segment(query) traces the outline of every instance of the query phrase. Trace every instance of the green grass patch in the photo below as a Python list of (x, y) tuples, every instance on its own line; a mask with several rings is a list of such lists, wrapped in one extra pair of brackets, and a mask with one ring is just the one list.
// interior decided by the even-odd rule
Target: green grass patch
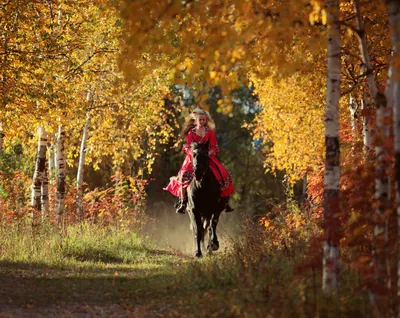
[(44, 263), (51, 265), (56, 264), (70, 263), (75, 261), (79, 262), (98, 263), (130, 263), (141, 262), (150, 250), (144, 243), (135, 233), (124, 230), (114, 227), (109, 227), (105, 228), (91, 224), (86, 223), (68, 226), (64, 231), (49, 225), (43, 225), (37, 228), (33, 229), (31, 227), (20, 224), (0, 228), (0, 235), (1, 249), (0, 260), (12, 262), (21, 262)]
[(320, 269), (299, 273), (296, 266), (308, 256), (294, 245), (288, 256), (281, 250), (273, 250), (256, 232), (240, 238), (240, 242), (232, 242), (232, 248), (227, 252), (216, 253), (198, 260), (168, 250), (159, 250), (126, 228), (102, 227), (87, 223), (68, 226), (64, 231), (47, 224), (33, 230), (22, 223), (0, 227), (1, 252), (0, 257), (0, 275), (2, 287), (0, 291), (0, 307), (11, 304), (18, 306), (32, 305), (46, 307), (50, 304), (87, 303), (101, 306), (118, 303), (128, 307), (143, 306), (148, 310), (159, 310), (161, 315), (172, 316), (207, 317), (214, 315), (218, 317), (234, 316), (247, 317), (333, 317), (368, 316), (370, 309), (366, 295), (353, 292), (357, 283), (354, 274), (350, 270), (343, 271), (339, 295), (330, 298), (324, 297), (321, 291)]

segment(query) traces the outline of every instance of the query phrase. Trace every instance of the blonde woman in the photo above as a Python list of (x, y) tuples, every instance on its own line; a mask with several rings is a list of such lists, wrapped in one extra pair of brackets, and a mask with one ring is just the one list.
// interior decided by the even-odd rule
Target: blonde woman
[(187, 201), (186, 189), (194, 177), (194, 172), (192, 162), (191, 146), (192, 142), (209, 144), (209, 166), (220, 185), (220, 194), (221, 198), (226, 198), (225, 212), (231, 212), (233, 210), (228, 201), (229, 197), (234, 191), (232, 180), (232, 175), (225, 168), (216, 157), (219, 150), (215, 133), (215, 124), (212, 118), (208, 112), (200, 108), (196, 108), (186, 119), (181, 134), (186, 141), (183, 147), (186, 156), (182, 166), (177, 176), (171, 177), (168, 186), (163, 188), (176, 196), (180, 199), (175, 211), (178, 213), (185, 213)]

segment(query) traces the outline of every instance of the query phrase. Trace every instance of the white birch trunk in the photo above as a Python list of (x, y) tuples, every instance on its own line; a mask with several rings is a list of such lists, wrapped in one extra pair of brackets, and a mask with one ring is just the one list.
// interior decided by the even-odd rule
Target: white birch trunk
[[(387, 272), (386, 266), (389, 262), (386, 244), (388, 237), (388, 217), (384, 211), (390, 207), (390, 162), (387, 160), (388, 156), (388, 150), (385, 146), (386, 142), (390, 137), (390, 127), (387, 123), (389, 122), (390, 112), (387, 106), (386, 96), (380, 92), (374, 78), (373, 69), (367, 47), (367, 40), (362, 15), (360, 8), (359, 0), (354, 0), (354, 9), (356, 20), (358, 34), (360, 54), (366, 71), (367, 83), (374, 103), (376, 108), (376, 130), (375, 134), (376, 138), (375, 146), (376, 158), (375, 197), (378, 203), (375, 213), (374, 222), (374, 244), (373, 251), (375, 267), (375, 281), (376, 285), (382, 285), (383, 288), (387, 288), (390, 283), (390, 277)], [(381, 310), (382, 304), (381, 296), (377, 295), (374, 290), (370, 290), (370, 295), (372, 303), (376, 306), (377, 310)]]
[(86, 145), (88, 136), (89, 114), (87, 111), (86, 117), (86, 121), (83, 130), (82, 140), (81, 142), (80, 153), (78, 169), (77, 176), (77, 195), (76, 199), (77, 203), (77, 214), (80, 219), (83, 215), (83, 206), (82, 202), (83, 190), (83, 181), (84, 167), (85, 157)]
[(359, 0), (354, 0), (354, 9), (356, 20), (358, 35), (360, 54), (366, 71), (367, 81), (368, 86), (374, 99), (375, 99), (379, 91), (376, 83), (374, 78), (373, 69), (368, 51), (366, 35), (364, 25), (360, 8)]
[(38, 132), (38, 145), (36, 159), (35, 168), (33, 177), (31, 197), (31, 206), (37, 211), (32, 213), (32, 217), (35, 224), (36, 219), (36, 213), (41, 211), (41, 193), (46, 161), (47, 136), (44, 127), (39, 127)]
[(352, 94), (350, 94), (349, 101), (349, 106), (350, 116), (353, 134), (356, 136), (358, 135), (358, 116), (357, 112), (358, 108), (358, 104), (356, 100)]
[(43, 176), (41, 188), (41, 212), (42, 220), (43, 220), (48, 217), (49, 213), (49, 197), (48, 186), (49, 182), (48, 167), (48, 160), (45, 160), (45, 167), (43, 172)]
[[(368, 51), (366, 34), (364, 24), (362, 17), (359, 0), (354, 0), (353, 6), (355, 14), (357, 31), (358, 38), (359, 42), (359, 46), (360, 54), (362, 60), (366, 75), (368, 88), (369, 88), (372, 98), (374, 104), (378, 107), (377, 103), (380, 95), (376, 82), (374, 78), (373, 69)], [(373, 149), (373, 144), (369, 127), (368, 119), (364, 117), (364, 123), (363, 127), (364, 135), (364, 150), (367, 154), (367, 152)], [(370, 108), (370, 102), (368, 98), (364, 92), (364, 108)]]
[[(372, 148), (373, 150), (372, 133), (370, 127), (370, 125), (369, 116), (368, 116), (364, 114), (363, 119), (363, 124), (362, 122), (363, 128), (363, 135), (364, 155), (368, 155), (371, 150)], [(365, 114), (367, 112), (365, 111), (370, 109), (370, 105), (369, 100), (367, 94), (364, 94), (363, 98), (361, 101), (361, 107)]]
[(5, 135), (3, 129), (1, 121), (0, 123), (0, 153), (4, 152), (3, 151), (4, 137)]
[(57, 157), (58, 175), (57, 182), (56, 205), (56, 220), (57, 224), (61, 223), (64, 210), (65, 183), (65, 163), (66, 163), (65, 159), (64, 148), (65, 136), (65, 132), (64, 127), (60, 124), (58, 133), (57, 144)]
[(327, 92), (325, 116), (325, 138), (326, 154), (324, 180), (324, 209), (325, 231), (325, 241), (323, 245), (323, 276), (322, 287), (325, 294), (331, 294), (337, 292), (339, 265), (339, 251), (338, 220), (336, 216), (339, 208), (339, 180), (340, 176), (339, 163), (339, 133), (338, 112), (340, 92), (341, 53), (340, 49), (341, 41), (340, 37), (339, 12), (339, 0), (329, 0), (325, 2), (325, 9), (327, 13), (327, 30), (328, 52), (327, 85)]
[(49, 154), (48, 164), (49, 170), (49, 182), (50, 184), (54, 184), (56, 177), (57, 158), (56, 157), (56, 145), (53, 143), (54, 139), (54, 135), (52, 135), (51, 142), (51, 143), (48, 150)]
[[(393, 126), (394, 132), (395, 169), (395, 171), (396, 206), (398, 227), (397, 234), (398, 235), (397, 242), (397, 246), (398, 250), (397, 255), (397, 271), (398, 275), (397, 288), (397, 296), (400, 297), (400, 216), (400, 71), (399, 67), (400, 59), (400, 2), (395, 0), (386, 0), (386, 4), (389, 17), (389, 21), (392, 31), (392, 45), (393, 59), (389, 74), (390, 75), (389, 84), (386, 91), (388, 104), (393, 107), (393, 118), (394, 122)], [(397, 309), (398, 315), (400, 318), (400, 308)]]

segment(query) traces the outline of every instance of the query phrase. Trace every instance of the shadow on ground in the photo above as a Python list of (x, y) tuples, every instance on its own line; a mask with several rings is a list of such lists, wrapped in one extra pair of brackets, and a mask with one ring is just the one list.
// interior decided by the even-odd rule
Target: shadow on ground
[(95, 316), (106, 317), (160, 317), (160, 311), (164, 312), (174, 313), (179, 303), (177, 299), (181, 295), (174, 276), (174, 271), (166, 269), (162, 270), (143, 268), (100, 267), (87, 268), (55, 266), (37, 263), (11, 262), (0, 262), (0, 317), (91, 317)]

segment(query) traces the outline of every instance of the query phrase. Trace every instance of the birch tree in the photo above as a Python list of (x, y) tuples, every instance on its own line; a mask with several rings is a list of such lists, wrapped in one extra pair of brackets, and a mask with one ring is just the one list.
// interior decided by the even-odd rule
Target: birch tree
[(56, 169), (57, 165), (56, 154), (56, 145), (54, 142), (55, 138), (55, 134), (51, 134), (51, 138), (49, 138), (49, 143), (48, 152), (49, 156), (48, 161), (48, 167), (49, 183), (52, 184), (53, 184), (56, 179)]
[[(362, 120), (363, 146), (365, 155), (367, 156), (371, 149), (373, 149), (372, 136), (370, 125), (370, 123), (369, 116), (364, 115)], [(370, 108), (370, 104), (369, 99), (366, 93), (365, 91), (361, 100), (361, 108), (365, 114)]]
[(85, 154), (88, 135), (89, 116), (89, 112), (87, 112), (86, 115), (86, 121), (83, 130), (81, 145), (80, 150), (78, 169), (77, 176), (77, 194), (76, 198), (77, 206), (77, 213), (78, 217), (82, 217), (83, 213), (83, 206), (82, 202), (83, 190), (83, 178), (85, 159)]
[(325, 2), (325, 9), (327, 13), (327, 32), (328, 50), (327, 85), (325, 119), (325, 139), (326, 153), (324, 179), (324, 208), (325, 230), (325, 241), (323, 245), (323, 290), (325, 294), (331, 294), (337, 291), (339, 265), (339, 244), (338, 227), (339, 223), (337, 215), (339, 211), (339, 180), (340, 176), (339, 163), (339, 131), (338, 114), (340, 91), (341, 54), (340, 49), (341, 41), (340, 37), (339, 12), (339, 0), (330, 0)]
[[(46, 160), (47, 138), (46, 132), (44, 127), (38, 127), (38, 145), (34, 172), (32, 185), (31, 200), (31, 206), (38, 212), (40, 212), (42, 208), (41, 204), (42, 186), (43, 181), (45, 173)], [(36, 216), (34, 211), (32, 216), (35, 222)]]
[(359, 0), (354, 0), (354, 9), (356, 21), (356, 27), (357, 27), (356, 31), (359, 44), (360, 55), (362, 60), (365, 71), (367, 83), (369, 88), (371, 92), (372, 97), (375, 101), (379, 92), (379, 91), (374, 78), (373, 66), (372, 66), (370, 57), (368, 51), (366, 33), (364, 26), (364, 24), (360, 7)]
[[(375, 198), (378, 202), (375, 213), (374, 222), (374, 249), (375, 279), (376, 285), (383, 285), (384, 289), (389, 281), (390, 273), (386, 273), (386, 266), (389, 261), (387, 258), (387, 252), (385, 246), (388, 239), (388, 216), (384, 213), (390, 207), (390, 185), (389, 174), (390, 164), (387, 147), (385, 145), (390, 136), (390, 128), (388, 119), (390, 113), (387, 107), (386, 97), (379, 89), (374, 77), (374, 72), (367, 46), (367, 40), (359, 0), (354, 0), (354, 7), (359, 45), (360, 54), (365, 71), (367, 84), (372, 97), (372, 101), (376, 108), (375, 152), (376, 158)], [(375, 304), (375, 298), (379, 297), (370, 289), (371, 300)]]
[(61, 124), (59, 127), (57, 142), (57, 163), (58, 175), (57, 182), (56, 205), (56, 218), (57, 224), (60, 224), (61, 222), (64, 211), (65, 184), (65, 162), (66, 164), (64, 146), (65, 140), (65, 129)]
[(352, 94), (350, 94), (349, 99), (349, 105), (350, 117), (352, 128), (354, 135), (358, 136), (358, 117), (357, 113), (358, 109), (358, 105), (357, 101)]
[(48, 186), (49, 182), (48, 163), (48, 159), (47, 161), (45, 157), (45, 164), (41, 186), (41, 212), (42, 220), (43, 220), (48, 217), (49, 213), (49, 195)]

